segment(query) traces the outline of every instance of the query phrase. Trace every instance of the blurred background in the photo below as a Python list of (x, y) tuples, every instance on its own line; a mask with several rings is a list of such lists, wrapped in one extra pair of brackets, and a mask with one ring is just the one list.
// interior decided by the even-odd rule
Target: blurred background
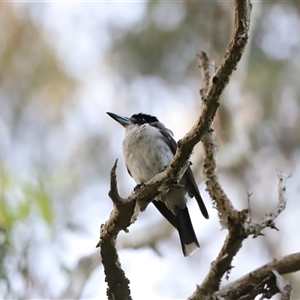
[[(127, 116), (140, 112), (156, 115), (173, 132), (176, 140), (181, 139), (199, 117), (201, 106), (199, 94), (201, 77), (196, 54), (205, 50), (218, 66), (231, 37), (233, 21), (233, 4), (227, 1), (193, 2), (157, 1), (135, 2), (65, 3), (22, 3), (0, 2), (0, 280), (0, 298), (82, 299), (87, 298), (105, 299), (106, 284), (96, 245), (99, 239), (99, 226), (107, 220), (113, 206), (107, 194), (109, 189), (109, 173), (115, 159), (120, 158), (117, 172), (120, 195), (127, 197), (135, 185), (125, 170), (121, 147), (124, 131), (120, 125), (106, 115), (107, 110)], [(221, 100), (221, 106), (214, 124), (218, 148), (218, 167), (221, 183), (237, 209), (248, 208), (247, 192), (251, 192), (250, 202), (252, 221), (260, 220), (277, 205), (277, 169), (293, 175), (287, 185), (288, 206), (275, 222), (280, 231), (263, 230), (266, 236), (247, 240), (233, 262), (234, 266), (229, 277), (230, 282), (276, 257), (299, 251), (300, 133), (300, 87), (299, 83), (300, 61), (300, 3), (289, 1), (254, 1), (249, 45)], [(225, 239), (226, 231), (222, 231), (202, 180), (202, 147), (198, 144), (192, 157), (194, 174), (210, 214), (208, 221), (203, 218), (194, 200), (189, 201), (192, 220), (201, 246), (200, 250), (188, 258), (183, 258), (178, 235), (151, 205), (130, 228), (130, 234), (120, 234), (119, 241), (121, 263), (131, 283), (133, 299), (161, 299), (187, 298), (202, 281)], [(288, 276), (294, 283), (294, 298), (300, 298), (299, 276)]]

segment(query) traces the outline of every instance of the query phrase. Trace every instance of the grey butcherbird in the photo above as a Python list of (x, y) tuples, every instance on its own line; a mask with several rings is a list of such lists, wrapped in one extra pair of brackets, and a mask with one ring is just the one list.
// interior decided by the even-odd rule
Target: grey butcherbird
[[(145, 183), (162, 171), (169, 165), (177, 149), (177, 144), (172, 136), (172, 132), (163, 125), (156, 117), (141, 113), (132, 115), (130, 118), (120, 116), (113, 113), (107, 112), (107, 114), (122, 125), (125, 129), (125, 137), (123, 141), (123, 154), (128, 172), (133, 178), (138, 185)], [(196, 249), (200, 247), (193, 228), (186, 203), (185, 193), (188, 193), (190, 197), (195, 197), (202, 213), (205, 218), (209, 218), (207, 211), (194, 178), (192, 171), (189, 167), (179, 182), (181, 186), (172, 188), (164, 195), (161, 195), (152, 202), (165, 218), (178, 230), (184, 256), (188, 256)]]

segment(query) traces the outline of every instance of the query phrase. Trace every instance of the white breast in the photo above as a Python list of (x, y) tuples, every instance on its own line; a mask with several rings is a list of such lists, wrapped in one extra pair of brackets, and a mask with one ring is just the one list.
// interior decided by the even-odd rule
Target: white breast
[(126, 128), (126, 134), (123, 143), (123, 153), (126, 165), (137, 184), (145, 183), (168, 166), (173, 157), (173, 154), (168, 145), (163, 141), (162, 135), (158, 129), (148, 124), (146, 124), (139, 126), (135, 125), (131, 125)]

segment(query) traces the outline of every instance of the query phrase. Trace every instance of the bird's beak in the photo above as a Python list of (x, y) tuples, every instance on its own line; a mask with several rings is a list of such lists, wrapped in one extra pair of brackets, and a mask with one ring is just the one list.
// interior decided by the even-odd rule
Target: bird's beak
[(121, 116), (110, 112), (107, 112), (107, 114), (119, 123), (124, 127), (125, 127), (133, 123), (131, 119), (126, 117)]

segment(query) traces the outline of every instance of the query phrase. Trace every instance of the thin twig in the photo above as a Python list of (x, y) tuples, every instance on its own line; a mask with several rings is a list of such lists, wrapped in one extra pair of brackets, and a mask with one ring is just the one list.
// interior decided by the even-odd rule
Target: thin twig
[(263, 234), (261, 232), (264, 228), (268, 227), (272, 229), (274, 229), (278, 231), (277, 227), (275, 225), (274, 221), (282, 212), (285, 209), (287, 200), (286, 195), (286, 181), (291, 176), (283, 173), (284, 172), (278, 171), (277, 175), (279, 179), (278, 190), (278, 202), (277, 206), (273, 209), (273, 211), (268, 214), (264, 217), (262, 221), (255, 223), (250, 221), (245, 223), (244, 226), (245, 231), (248, 235), (253, 234), (253, 237), (256, 237)]

